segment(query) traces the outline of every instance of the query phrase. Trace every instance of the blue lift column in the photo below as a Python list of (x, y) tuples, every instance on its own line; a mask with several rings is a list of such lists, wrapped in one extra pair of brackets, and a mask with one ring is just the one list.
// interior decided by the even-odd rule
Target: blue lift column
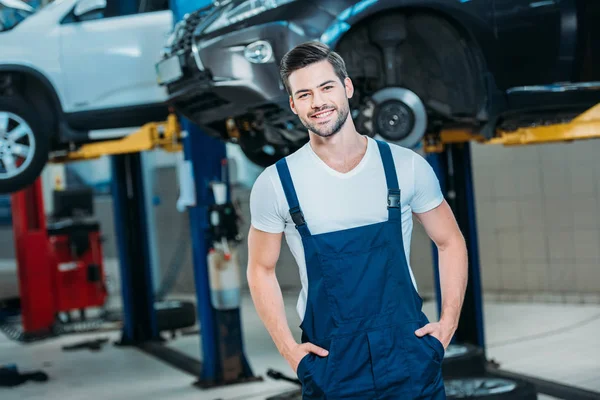
[(141, 345), (145, 343), (160, 340), (154, 309), (154, 293), (150, 251), (148, 247), (146, 217), (147, 210), (144, 200), (144, 184), (142, 170), (141, 153), (112, 155), (112, 192), (115, 230), (121, 277), (121, 285), (123, 305), (123, 327), (121, 345)]
[[(195, 205), (189, 208), (190, 227), (192, 238), (194, 272), (198, 317), (201, 329), (201, 349), (202, 355), (201, 374), (195, 386), (204, 388), (263, 379), (254, 377), (244, 352), (241, 324), (240, 309), (216, 309), (211, 300), (211, 288), (209, 278), (208, 251), (213, 243), (210, 236), (209, 213), (210, 207), (216, 203), (209, 184), (214, 181), (228, 183), (228, 177), (223, 175), (223, 162), (226, 158), (226, 147), (223, 142), (207, 135), (198, 127), (185, 118), (180, 118), (181, 129), (187, 133), (184, 139), (184, 157), (187, 162), (191, 162), (195, 189)], [(175, 22), (182, 19), (186, 14), (203, 7), (213, 1), (176, 0), (171, 2)], [(228, 186), (228, 200), (230, 202)]]
[[(144, 200), (144, 183), (142, 170), (141, 153), (130, 154), (117, 155), (111, 156), (112, 178), (112, 193), (116, 242), (119, 259), (121, 286), (123, 305), (123, 322), (122, 337), (119, 344), (124, 345), (140, 346), (149, 342), (160, 342), (160, 337), (157, 325), (154, 306), (152, 263), (147, 234), (146, 213), (152, 210), (147, 210)], [(140, 0), (121, 0), (117, 3), (109, 6), (118, 8), (119, 15), (134, 14)]]
[[(480, 270), (480, 263), (474, 194), (471, 155), (471, 143), (444, 144), (445, 150), (441, 153), (428, 153), (427, 159), (437, 175), (445, 198), (454, 212), (458, 224), (466, 240), (469, 257), (468, 264), (469, 279), (465, 295), (464, 304), (461, 313), (458, 327), (453, 341), (462, 344), (470, 344), (480, 347), (485, 351), (485, 344), (483, 310)], [(433, 258), (438, 305), (438, 315), (441, 311), (441, 290), (439, 280), (438, 249), (433, 245)]]

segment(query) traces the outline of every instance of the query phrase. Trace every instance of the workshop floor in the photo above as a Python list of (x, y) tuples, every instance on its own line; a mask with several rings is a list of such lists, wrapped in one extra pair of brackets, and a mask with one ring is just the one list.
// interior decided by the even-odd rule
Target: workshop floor
[[(0, 364), (16, 363), (21, 371), (41, 369), (49, 374), (51, 380), (45, 383), (28, 383), (12, 389), (0, 388), (0, 399), (5, 400), (52, 399), (71, 400), (96, 399), (133, 400), (137, 399), (202, 400), (260, 400), (276, 394), (295, 389), (295, 385), (281, 381), (274, 381), (265, 375), (267, 369), (272, 368), (291, 375), (291, 370), (285, 361), (280, 357), (255, 312), (250, 297), (245, 295), (243, 306), (243, 327), (248, 358), (256, 374), (263, 377), (264, 381), (209, 390), (200, 390), (192, 386), (194, 378), (132, 348), (121, 348), (110, 345), (97, 352), (83, 351), (65, 352), (61, 350), (61, 345), (74, 343), (84, 338), (92, 339), (110, 337), (113, 341), (119, 338), (118, 332), (63, 337), (30, 345), (21, 345), (0, 334)], [(600, 391), (600, 342), (597, 337), (600, 330), (600, 306), (581, 305), (485, 303), (486, 334), (490, 357), (502, 364), (505, 369), (579, 386), (587, 389)], [(198, 336), (185, 336), (172, 341), (170, 345), (194, 357), (200, 357), (200, 341)], [(288, 314), (294, 334), (299, 338), (298, 321), (294, 311), (295, 295), (285, 295)], [(434, 318), (434, 304), (428, 302), (424, 308), (429, 317)], [(541, 395), (539, 399), (552, 399)]]

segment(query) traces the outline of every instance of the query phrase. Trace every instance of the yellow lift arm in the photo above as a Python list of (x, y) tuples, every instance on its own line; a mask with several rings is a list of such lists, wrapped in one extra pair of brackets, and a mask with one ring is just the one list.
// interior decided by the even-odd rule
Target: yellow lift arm
[[(521, 128), (514, 131), (498, 131), (496, 136), (490, 139), (486, 139), (480, 135), (464, 130), (442, 130), (438, 136), (427, 136), (424, 141), (424, 152), (442, 152), (445, 144), (474, 141), (485, 144), (501, 144), (507, 146), (513, 146), (600, 138), (600, 103), (593, 107), (567, 123)], [(50, 162), (57, 163), (93, 159), (105, 155), (133, 153), (161, 148), (166, 151), (175, 152), (182, 150), (181, 137), (181, 129), (176, 115), (172, 113), (165, 122), (148, 123), (136, 132), (120, 139), (82, 145), (76, 150), (63, 155), (51, 157)]]
[(438, 138), (426, 138), (425, 144), (424, 148), (426, 152), (439, 152), (443, 151), (444, 144), (472, 141), (487, 144), (500, 144), (506, 146), (512, 146), (536, 144), (556, 142), (565, 142), (577, 140), (600, 138), (600, 103), (578, 116), (567, 123), (555, 124), (545, 126), (525, 127), (510, 132), (506, 131), (498, 131), (496, 136), (488, 140), (477, 134), (471, 133), (467, 131), (453, 130), (446, 130), (441, 132)]
[(155, 122), (146, 124), (137, 131), (129, 135), (119, 139), (87, 144), (83, 145), (76, 150), (63, 155), (51, 157), (50, 163), (60, 163), (92, 159), (105, 155), (123, 154), (140, 152), (159, 148), (171, 152), (177, 152), (182, 150), (181, 137), (181, 129), (175, 114), (169, 114), (168, 119), (163, 122)]

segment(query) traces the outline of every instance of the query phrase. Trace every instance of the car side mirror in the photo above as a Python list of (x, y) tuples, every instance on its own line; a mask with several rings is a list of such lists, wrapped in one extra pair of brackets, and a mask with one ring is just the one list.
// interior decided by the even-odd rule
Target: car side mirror
[(107, 0), (80, 0), (77, 4), (74, 10), (74, 14), (76, 18), (80, 20), (89, 19), (90, 16), (100, 13), (106, 9), (107, 5)]

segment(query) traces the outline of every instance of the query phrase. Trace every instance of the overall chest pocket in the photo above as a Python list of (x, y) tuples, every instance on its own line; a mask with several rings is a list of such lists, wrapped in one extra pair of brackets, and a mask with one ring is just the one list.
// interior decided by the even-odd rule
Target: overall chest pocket
[(394, 264), (389, 243), (385, 242), (359, 251), (339, 253), (318, 254), (324, 283), (334, 320), (339, 323), (349, 322), (367, 318), (379, 317), (394, 312), (400, 303), (400, 295), (398, 286), (392, 270)]

